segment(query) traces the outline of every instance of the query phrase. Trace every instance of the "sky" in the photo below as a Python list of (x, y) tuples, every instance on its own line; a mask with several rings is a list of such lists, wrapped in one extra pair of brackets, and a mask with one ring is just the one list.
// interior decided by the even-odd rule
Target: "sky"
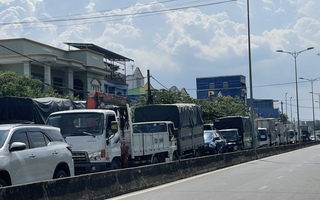
[[(320, 47), (320, 0), (249, 0), (249, 17), (250, 26), (248, 26), (247, 0), (115, 0), (50, 0), (0, 0), (0, 39), (25, 38), (67, 50), (66, 42), (92, 43), (132, 59), (135, 61), (126, 64), (125, 71), (129, 75), (138, 66), (145, 77), (150, 69), (152, 87), (158, 89), (167, 89), (175, 85), (178, 89), (185, 88), (192, 98), (196, 98), (196, 78), (203, 77), (238, 75), (245, 75), (246, 79), (249, 99), (252, 87), (253, 99), (275, 99), (274, 107), (278, 108), (288, 115), (289, 119), (297, 119), (297, 106), (295, 78), (295, 62), (294, 53), (304, 51), (296, 55), (297, 64), (299, 116), (302, 121), (309, 121), (313, 119), (312, 92), (311, 82), (313, 83), (315, 119), (320, 119), (320, 87)], [(250, 39), (251, 65), (249, 65), (248, 30), (250, 30)], [(292, 53), (280, 53), (275, 50), (281, 50)], [(302, 51), (312, 46), (312, 50)]]

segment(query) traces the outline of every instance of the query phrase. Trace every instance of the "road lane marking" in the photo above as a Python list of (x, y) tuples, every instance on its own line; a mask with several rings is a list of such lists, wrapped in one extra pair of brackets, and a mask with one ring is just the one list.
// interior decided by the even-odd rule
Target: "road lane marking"
[(278, 177), (277, 178), (277, 179), (281, 179), (285, 176), (280, 176)]

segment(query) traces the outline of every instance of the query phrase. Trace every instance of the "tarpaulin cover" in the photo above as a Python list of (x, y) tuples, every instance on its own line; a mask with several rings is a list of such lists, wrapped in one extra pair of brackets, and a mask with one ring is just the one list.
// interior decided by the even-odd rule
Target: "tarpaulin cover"
[(251, 129), (251, 123), (249, 118), (248, 117), (236, 116), (229, 116), (231, 117), (227, 117), (217, 118), (214, 122), (214, 128), (218, 130), (225, 129), (231, 129), (235, 128), (238, 129), (241, 133), (245, 131), (247, 131)]
[(134, 121), (136, 122), (163, 121), (170, 121), (174, 122), (176, 128), (190, 126), (203, 125), (202, 112), (201, 107), (195, 104), (158, 104), (156, 105), (151, 105), (140, 107), (135, 109), (134, 117)]
[(82, 104), (77, 104), (72, 101), (68, 99), (63, 99), (51, 97), (31, 99), (32, 98), (8, 97), (0, 97), (0, 123), (19, 123), (23, 122), (25, 123), (32, 122), (38, 124), (44, 124), (48, 116), (52, 113), (58, 111), (85, 108)]

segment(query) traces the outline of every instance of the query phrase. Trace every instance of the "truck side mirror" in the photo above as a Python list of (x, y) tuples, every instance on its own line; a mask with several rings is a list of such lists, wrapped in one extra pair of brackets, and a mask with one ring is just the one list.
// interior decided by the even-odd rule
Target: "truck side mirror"
[(116, 121), (112, 121), (111, 124), (111, 134), (113, 135), (117, 133), (118, 131), (118, 122)]

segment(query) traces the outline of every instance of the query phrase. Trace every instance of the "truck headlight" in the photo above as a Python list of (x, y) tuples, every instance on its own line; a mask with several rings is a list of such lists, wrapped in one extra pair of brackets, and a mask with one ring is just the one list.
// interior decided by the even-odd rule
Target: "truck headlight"
[(95, 152), (89, 153), (88, 157), (89, 155), (89, 160), (92, 161), (97, 161), (101, 160), (102, 156), (101, 158), (101, 151), (97, 152)]

